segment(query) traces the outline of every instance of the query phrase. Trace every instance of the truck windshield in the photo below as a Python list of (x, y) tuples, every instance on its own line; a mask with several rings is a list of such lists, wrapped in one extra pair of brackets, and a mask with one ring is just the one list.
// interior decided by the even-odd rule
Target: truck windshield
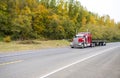
[(83, 38), (83, 36), (75, 36), (75, 38)]

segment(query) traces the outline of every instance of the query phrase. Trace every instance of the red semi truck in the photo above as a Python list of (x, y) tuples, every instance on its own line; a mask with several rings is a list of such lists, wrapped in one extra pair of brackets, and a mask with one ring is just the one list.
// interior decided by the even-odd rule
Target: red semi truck
[(107, 45), (106, 44), (106, 41), (104, 40), (92, 40), (92, 34), (89, 32), (81, 32), (77, 34), (73, 39), (73, 40), (70, 45), (71, 47), (72, 48), (79, 47), (83, 48), (88, 47), (103, 46)]

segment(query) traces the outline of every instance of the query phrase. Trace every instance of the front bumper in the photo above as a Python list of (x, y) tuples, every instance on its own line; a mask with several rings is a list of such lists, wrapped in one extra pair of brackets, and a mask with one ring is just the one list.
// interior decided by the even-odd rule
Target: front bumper
[(78, 47), (82, 47), (83, 46), (82, 43), (75, 44), (71, 43), (70, 44), (71, 48)]

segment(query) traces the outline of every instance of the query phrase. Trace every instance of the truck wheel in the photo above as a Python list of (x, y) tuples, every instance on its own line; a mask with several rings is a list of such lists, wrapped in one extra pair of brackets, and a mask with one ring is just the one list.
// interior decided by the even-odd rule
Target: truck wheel
[(95, 43), (93, 43), (92, 42), (91, 47), (95, 47)]
[(74, 48), (72, 45), (71, 48)]
[(84, 42), (81, 46), (81, 48), (85, 48)]
[(92, 43), (92, 47), (95, 47), (95, 43)]
[(84, 44), (84, 48), (87, 48), (87, 44)]

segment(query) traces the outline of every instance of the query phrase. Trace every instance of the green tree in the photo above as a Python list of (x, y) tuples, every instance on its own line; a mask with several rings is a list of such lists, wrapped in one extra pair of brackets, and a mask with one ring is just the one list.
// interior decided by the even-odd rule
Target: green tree
[(0, 3), (0, 32), (3, 36), (6, 35), (10, 35), (11, 34), (11, 30), (10, 21), (9, 19), (10, 15), (8, 11), (8, 1), (6, 0), (1, 0)]

